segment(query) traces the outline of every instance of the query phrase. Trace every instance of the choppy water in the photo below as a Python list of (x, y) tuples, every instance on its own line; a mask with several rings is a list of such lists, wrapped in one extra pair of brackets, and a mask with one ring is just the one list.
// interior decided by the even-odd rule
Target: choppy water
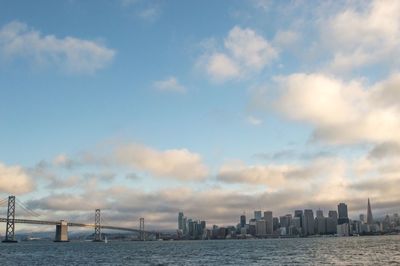
[(375, 236), (373, 237), (328, 238), (286, 239), (246, 240), (196, 241), (124, 242), (115, 242), (111, 241), (107, 243), (81, 242), (57, 243), (40, 241), (24, 242), (13, 244), (0, 243), (0, 265), (291, 265), (295, 264), (302, 265), (321, 265), (325, 264), (348, 265), (400, 265), (400, 236)]

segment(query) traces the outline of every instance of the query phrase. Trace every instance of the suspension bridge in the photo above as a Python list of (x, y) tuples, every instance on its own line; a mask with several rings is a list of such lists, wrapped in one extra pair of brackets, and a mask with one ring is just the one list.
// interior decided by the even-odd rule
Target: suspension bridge
[(144, 241), (148, 236), (153, 235), (159, 238), (160, 234), (159, 232), (151, 231), (145, 231), (144, 226), (144, 218), (140, 218), (140, 222), (139, 229), (122, 227), (109, 225), (105, 225), (101, 223), (101, 210), (96, 208), (94, 215), (94, 223), (87, 223), (69, 222), (65, 220), (54, 221), (46, 220), (22, 219), (16, 219), (16, 206), (18, 206), (31, 216), (40, 216), (36, 212), (27, 207), (14, 196), (9, 196), (8, 198), (0, 200), (0, 206), (7, 204), (7, 215), (4, 219), (0, 217), (0, 222), (6, 223), (6, 231), (4, 240), (1, 242), (12, 243), (17, 242), (15, 235), (15, 224), (18, 223), (23, 224), (46, 225), (52, 225), (56, 227), (54, 242), (68, 242), (68, 227), (79, 227), (94, 228), (94, 236), (93, 241), (98, 242), (103, 241), (101, 230), (103, 229), (125, 231), (138, 233), (140, 240)]

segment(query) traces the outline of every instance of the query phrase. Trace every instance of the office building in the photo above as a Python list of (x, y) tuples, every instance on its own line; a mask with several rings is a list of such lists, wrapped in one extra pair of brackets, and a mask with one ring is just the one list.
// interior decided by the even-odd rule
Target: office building
[(240, 228), (244, 228), (246, 225), (246, 217), (244, 214), (240, 216)]
[(308, 235), (313, 235), (314, 233), (314, 226), (315, 228), (314, 221), (314, 217), (313, 210), (309, 209), (305, 209), (304, 211), (303, 218), (303, 234), (307, 236)]
[(348, 212), (347, 205), (344, 203), (340, 203), (338, 206), (338, 216), (339, 214), (338, 221), (338, 225), (345, 224), (345, 223), (348, 224), (349, 222), (348, 216)]
[(272, 234), (274, 230), (273, 229), (273, 215), (272, 211), (265, 211), (264, 214), (264, 219), (266, 222), (266, 234)]
[(294, 217), (298, 217), (300, 220), (300, 227), (302, 227), (303, 210), (295, 210), (294, 215)]
[(260, 211), (254, 211), (254, 218), (256, 221), (261, 220), (262, 216), (262, 212)]
[(183, 231), (184, 225), (183, 227), (183, 222), (184, 216), (183, 212), (179, 212), (178, 217), (178, 229), (182, 231)]
[(256, 235), (259, 236), (265, 236), (266, 234), (266, 221), (263, 219), (256, 221)]

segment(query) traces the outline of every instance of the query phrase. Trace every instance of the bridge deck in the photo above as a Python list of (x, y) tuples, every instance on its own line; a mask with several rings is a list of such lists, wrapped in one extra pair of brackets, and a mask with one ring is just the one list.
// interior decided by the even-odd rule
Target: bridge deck
[[(19, 219), (14, 219), (15, 223), (31, 224), (44, 225), (58, 225), (62, 223), (59, 221), (45, 221), (39, 220)], [(117, 230), (124, 231), (135, 232), (139, 233), (141, 231), (137, 229), (127, 228), (114, 226), (104, 225), (99, 226), (103, 229)], [(93, 228), (96, 226), (93, 224), (78, 223), (72, 222), (67, 222), (68, 226), (77, 227), (86, 227)], [(158, 232), (150, 231), (144, 231), (146, 233), (151, 234), (155, 234)], [(0, 222), (7, 222), (7, 218), (0, 218)]]

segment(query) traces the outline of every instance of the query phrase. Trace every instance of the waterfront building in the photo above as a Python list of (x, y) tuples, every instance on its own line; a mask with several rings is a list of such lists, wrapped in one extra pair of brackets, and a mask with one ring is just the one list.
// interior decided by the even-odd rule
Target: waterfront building
[(300, 217), (293, 217), (293, 220), (292, 218), (288, 233), (290, 235), (301, 235), (302, 230), (301, 229), (301, 222)]
[[(326, 233), (329, 234), (336, 234), (337, 232), (337, 217), (336, 219), (333, 217), (327, 217), (326, 220)], [(336, 214), (336, 211), (335, 212)]]
[(183, 235), (187, 235), (188, 233), (187, 218), (185, 217), (183, 217), (183, 230), (182, 228), (183, 232)]
[(345, 224), (349, 224), (348, 213), (348, 209), (346, 204), (344, 203), (340, 203), (338, 206), (338, 216), (339, 214), (338, 221), (338, 225)]
[(313, 235), (314, 233), (314, 217), (313, 210), (309, 209), (305, 209), (304, 211), (303, 220), (303, 234), (307, 236), (308, 235)]
[(323, 216), (323, 211), (319, 209), (316, 211), (316, 218), (320, 218), (325, 216)]
[(341, 223), (343, 224), (338, 224), (337, 227), (337, 235), (340, 236), (349, 236), (349, 224), (347, 223)]
[(368, 198), (367, 214), (367, 224), (372, 225), (373, 223), (373, 219), (371, 207), (370, 203), (370, 199)]
[(264, 219), (266, 222), (266, 234), (270, 234), (269, 235), (273, 234), (273, 215), (272, 211), (265, 211), (264, 214)]

